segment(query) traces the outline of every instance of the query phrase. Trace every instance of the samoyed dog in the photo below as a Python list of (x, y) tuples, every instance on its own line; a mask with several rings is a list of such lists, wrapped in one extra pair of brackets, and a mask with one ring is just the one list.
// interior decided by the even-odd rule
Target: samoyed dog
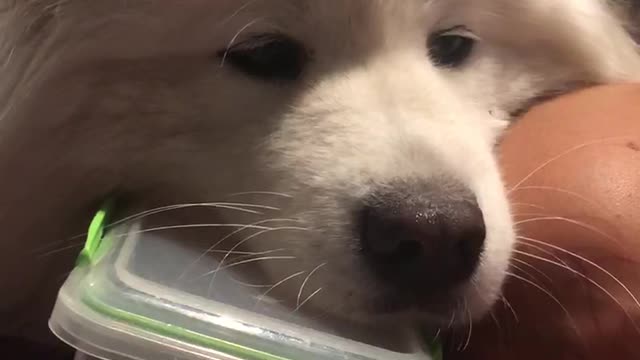
[[(633, 2), (594, 0), (195, 0), (173, 1), (131, 0), (0, 0), (0, 282), (2, 297), (3, 333), (33, 335), (43, 331), (57, 290), (78, 248), (67, 240), (84, 231), (93, 212), (108, 197), (117, 197), (121, 217), (156, 208), (168, 216), (182, 203), (180, 214), (170, 225), (194, 224), (198, 215), (219, 226), (212, 231), (223, 255), (241, 253), (255, 256), (243, 268), (271, 286), (273, 297), (294, 308), (358, 324), (393, 322), (395, 329), (423, 324), (466, 323), (482, 316), (500, 298), (516, 235), (494, 150), (513, 118), (539, 100), (583, 85), (640, 80), (640, 54), (633, 38)], [(44, 256), (33, 254), (45, 247), (58, 252)]]

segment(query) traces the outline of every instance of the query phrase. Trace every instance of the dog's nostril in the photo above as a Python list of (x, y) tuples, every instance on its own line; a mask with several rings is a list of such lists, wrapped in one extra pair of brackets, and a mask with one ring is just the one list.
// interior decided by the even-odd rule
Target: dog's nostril
[(473, 221), (462, 235), (458, 237), (456, 244), (460, 256), (463, 261), (473, 261), (474, 263), (478, 261), (484, 247), (484, 243), (486, 235), (486, 231), (483, 218), (481, 212), (478, 210), (479, 218), (482, 222), (477, 222)]
[(417, 242), (409, 240), (410, 241), (404, 241), (398, 244), (395, 250), (390, 255), (389, 259), (396, 262), (411, 261), (420, 257), (422, 252), (422, 246)]
[(413, 226), (411, 219), (401, 216), (393, 216), (395, 211), (378, 207), (365, 207), (363, 211), (361, 240), (363, 248), (366, 254), (381, 263), (400, 263), (420, 258), (423, 251), (423, 243), (419, 241), (420, 234), (416, 233), (417, 227)]
[(415, 287), (423, 287), (427, 290), (437, 290), (454, 286), (470, 277), (477, 267), (483, 250), (486, 233), (483, 215), (475, 200), (435, 195), (420, 201), (410, 200), (396, 201), (382, 201), (365, 207), (361, 213), (360, 238), (364, 255), (377, 274), (396, 285)]

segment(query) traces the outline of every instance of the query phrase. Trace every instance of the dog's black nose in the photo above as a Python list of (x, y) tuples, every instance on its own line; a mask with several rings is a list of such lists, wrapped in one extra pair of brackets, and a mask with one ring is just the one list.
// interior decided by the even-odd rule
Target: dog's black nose
[(432, 292), (446, 290), (469, 279), (477, 268), (484, 246), (486, 232), (483, 214), (473, 194), (464, 188), (447, 186), (442, 188), (426, 187), (418, 187), (426, 191), (405, 190), (393, 191), (386, 194), (376, 194), (360, 212), (360, 237), (363, 253), (376, 274), (391, 285), (413, 292)]

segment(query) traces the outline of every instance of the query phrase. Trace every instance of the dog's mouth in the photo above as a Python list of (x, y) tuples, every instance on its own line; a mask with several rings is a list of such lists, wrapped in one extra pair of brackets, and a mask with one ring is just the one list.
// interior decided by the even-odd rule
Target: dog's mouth
[(449, 321), (454, 314), (461, 311), (465, 303), (464, 298), (458, 291), (435, 292), (431, 291), (401, 291), (387, 290), (383, 294), (372, 301), (372, 311), (375, 315), (390, 318), (408, 318), (414, 321), (416, 320), (433, 323), (440, 323)]

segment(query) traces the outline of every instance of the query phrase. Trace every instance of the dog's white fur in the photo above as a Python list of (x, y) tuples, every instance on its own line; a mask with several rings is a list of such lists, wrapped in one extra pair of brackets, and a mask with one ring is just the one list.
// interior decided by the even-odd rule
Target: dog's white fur
[[(622, 22), (603, 1), (593, 0), (337, 0), (333, 1), (255, 0), (244, 1), (220, 0), (158, 1), (0, 0), (0, 217), (2, 254), (16, 254), (0, 266), (5, 309), (17, 309), (43, 290), (50, 273), (65, 261), (63, 256), (25, 260), (27, 251), (81, 232), (99, 201), (113, 192), (127, 195), (132, 210), (159, 204), (225, 199), (231, 193), (254, 191), (282, 192), (292, 196), (278, 217), (302, 219), (311, 232), (263, 234), (259, 243), (269, 248), (288, 248), (298, 259), (281, 267), (274, 262), (263, 266), (270, 279), (279, 280), (295, 270), (310, 270), (324, 262), (331, 262), (315, 274), (312, 283), (325, 289), (308, 306), (355, 319), (376, 319), (375, 299), (385, 293), (350, 250), (353, 245), (350, 210), (371, 188), (399, 179), (425, 179), (444, 174), (462, 181), (474, 191), (484, 213), (488, 232), (485, 255), (474, 278), (476, 287), (466, 286), (456, 295), (465, 298), (473, 316), (481, 316), (499, 295), (515, 236), (493, 148), (510, 120), (509, 115), (537, 96), (579, 85), (640, 79), (640, 55)], [(281, 31), (301, 42), (315, 54), (302, 82), (280, 86), (252, 79), (221, 63), (212, 55), (248, 34)], [(464, 24), (481, 39), (468, 63), (458, 70), (436, 68), (427, 57), (426, 39), (433, 31)], [(35, 273), (18, 278), (15, 273), (22, 261), (32, 261)], [(216, 220), (234, 223), (251, 220), (222, 210)], [(268, 198), (248, 195), (243, 201), (264, 203)], [(283, 296), (298, 294), (296, 285)], [(51, 302), (51, 292), (39, 298)]]

